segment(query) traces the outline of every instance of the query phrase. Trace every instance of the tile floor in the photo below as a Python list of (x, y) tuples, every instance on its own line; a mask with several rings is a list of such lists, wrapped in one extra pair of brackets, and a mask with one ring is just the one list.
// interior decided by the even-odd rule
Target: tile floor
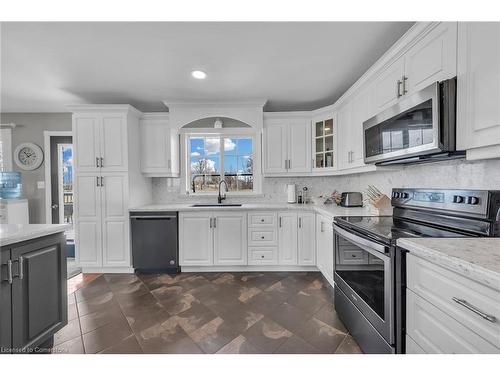
[(173, 276), (162, 274), (112, 275), (112, 274), (80, 276), (80, 280), (69, 282), (73, 286), (68, 295), (68, 325), (55, 335), (54, 353), (259, 353), (361, 353), (360, 348), (338, 318), (333, 306), (333, 290), (318, 272), (285, 273), (280, 272), (250, 273), (184, 273)]

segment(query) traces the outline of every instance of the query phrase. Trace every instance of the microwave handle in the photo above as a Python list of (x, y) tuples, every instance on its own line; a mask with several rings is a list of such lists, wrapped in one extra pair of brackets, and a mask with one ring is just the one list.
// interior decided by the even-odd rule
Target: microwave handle
[(383, 245), (367, 240), (361, 237), (351, 233), (343, 229), (336, 225), (334, 225), (334, 229), (337, 234), (343, 237), (353, 243), (361, 247), (367, 247), (369, 248), (385, 254), (387, 251), (387, 247)]

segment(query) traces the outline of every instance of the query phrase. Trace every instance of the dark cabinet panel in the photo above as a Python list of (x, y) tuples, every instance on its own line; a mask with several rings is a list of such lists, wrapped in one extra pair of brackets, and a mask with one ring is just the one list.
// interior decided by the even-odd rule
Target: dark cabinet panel
[(9, 282), (8, 262), (10, 261), (10, 249), (2, 249), (0, 252), (0, 352), (6, 348), (10, 348), (11, 343), (12, 327), (11, 316), (12, 312), (11, 299), (11, 285)]
[(44, 342), (67, 323), (67, 308), (66, 262), (64, 250), (64, 235), (56, 235), (47, 237), (12, 248), (11, 253), (14, 277), (12, 287), (12, 315), (12, 347), (17, 348), (25, 348), (35, 346)]

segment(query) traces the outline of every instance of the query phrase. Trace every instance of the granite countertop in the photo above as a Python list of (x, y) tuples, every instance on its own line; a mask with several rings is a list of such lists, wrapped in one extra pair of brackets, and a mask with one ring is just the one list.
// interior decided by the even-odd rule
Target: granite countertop
[(315, 212), (333, 218), (337, 216), (379, 216), (371, 213), (368, 207), (353, 207), (351, 208), (341, 207), (334, 204), (327, 205), (321, 204), (303, 204), (273, 203), (256, 203), (242, 204), (242, 206), (230, 206), (221, 208), (217, 207), (192, 207), (194, 203), (172, 204), (153, 204), (131, 208), (129, 212), (150, 211), (174, 211), (185, 212), (202, 211), (225, 210), (237, 211), (239, 210), (244, 211), (259, 210), (257, 211), (274, 210), (290, 210)]
[(0, 224), (0, 246), (8, 245), (53, 234), (65, 231), (72, 226), (68, 224)]
[(456, 272), (464, 276), (489, 286), (500, 291), (500, 238), (421, 238), (411, 239), (407, 238), (397, 240), (398, 246), (407, 249), (410, 253), (430, 261), (434, 263)]

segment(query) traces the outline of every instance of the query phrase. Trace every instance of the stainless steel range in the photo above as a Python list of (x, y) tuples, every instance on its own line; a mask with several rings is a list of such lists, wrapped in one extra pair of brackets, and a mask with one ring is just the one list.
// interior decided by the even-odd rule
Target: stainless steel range
[(340, 317), (366, 353), (404, 353), (405, 315), (405, 292), (406, 274), (405, 251), (396, 247), (396, 239), (407, 237), (459, 237), (500, 236), (500, 191), (416, 189), (393, 189), (392, 196), (393, 216), (370, 217), (366, 216), (337, 217), (334, 222), (335, 240), (335, 307)]

